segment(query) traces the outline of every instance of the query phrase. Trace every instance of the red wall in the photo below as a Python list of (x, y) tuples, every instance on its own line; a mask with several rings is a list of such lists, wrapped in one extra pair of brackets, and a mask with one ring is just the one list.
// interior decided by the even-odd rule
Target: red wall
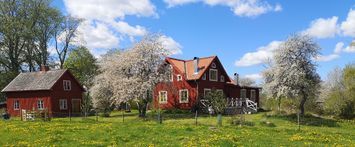
[[(63, 75), (52, 88), (52, 90), (42, 91), (36, 91), (14, 92), (10, 92), (6, 93), (7, 101), (7, 109), (11, 116), (19, 116), (21, 109), (32, 110), (37, 110), (37, 102), (40, 98), (44, 101), (44, 108), (48, 110), (51, 115), (56, 116), (64, 116), (68, 115), (69, 111), (71, 111), (72, 105), (72, 99), (78, 99), (82, 100), (82, 94), (83, 92), (80, 86), (74, 78), (69, 72), (65, 72)], [(71, 91), (64, 91), (63, 84), (63, 80), (71, 80)], [(67, 99), (67, 110), (60, 110), (59, 99)], [(20, 110), (14, 110), (14, 101), (19, 99), (20, 103)]]

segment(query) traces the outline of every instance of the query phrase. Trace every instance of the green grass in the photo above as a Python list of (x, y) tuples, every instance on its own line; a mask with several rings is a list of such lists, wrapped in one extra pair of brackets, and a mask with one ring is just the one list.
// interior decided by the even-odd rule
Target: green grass
[(84, 120), (81, 118), (72, 118), (72, 122), (67, 118), (56, 118), (49, 122), (36, 121), (32, 122), (23, 122), (16, 118), (9, 121), (0, 121), (0, 146), (47, 146), (51, 145), (62, 146), (242, 146), (317, 146), (332, 145), (355, 146), (355, 120), (341, 120), (323, 119), (307, 116), (303, 120), (300, 132), (298, 131), (295, 116), (270, 116), (265, 112), (249, 115), (245, 115), (245, 121), (253, 125), (231, 125), (231, 118), (227, 116), (223, 117), (223, 127), (216, 127), (216, 117), (205, 116), (198, 118), (198, 124), (196, 127), (193, 114), (185, 114), (186, 118), (181, 115), (175, 119), (172, 117), (178, 115), (163, 114), (163, 124), (159, 124), (153, 119), (157, 116), (151, 116), (146, 120), (138, 118), (135, 111), (125, 117), (125, 122), (122, 122), (121, 112), (113, 112), (109, 118), (100, 117), (97, 123), (94, 116)]

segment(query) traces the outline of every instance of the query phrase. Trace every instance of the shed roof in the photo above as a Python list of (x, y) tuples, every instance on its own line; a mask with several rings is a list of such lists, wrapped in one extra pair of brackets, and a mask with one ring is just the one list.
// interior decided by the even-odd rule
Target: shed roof
[(49, 71), (29, 72), (25, 73), (21, 73), (5, 87), (2, 91), (2, 92), (6, 92), (25, 91), (30, 91), (47, 90), (51, 90), (52, 87), (67, 70), (49, 70)]

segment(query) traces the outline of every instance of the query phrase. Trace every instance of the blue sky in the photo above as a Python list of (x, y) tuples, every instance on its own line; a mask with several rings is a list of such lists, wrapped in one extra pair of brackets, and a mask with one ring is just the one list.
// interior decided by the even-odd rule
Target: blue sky
[(104, 1), (92, 0), (55, 0), (52, 4), (67, 14), (86, 19), (79, 28), (82, 42), (97, 56), (104, 53), (111, 48), (127, 48), (135, 41), (148, 32), (158, 32), (164, 34), (162, 41), (166, 47), (173, 50), (173, 57), (185, 59), (191, 59), (195, 56), (199, 57), (217, 55), (230, 75), (237, 72), (244, 76), (260, 80), (260, 73), (264, 68), (263, 64), (268, 57), (272, 57), (272, 50), (276, 47), (292, 33), (307, 33), (313, 36), (322, 49), (320, 57), (316, 59), (318, 65), (318, 71), (322, 78), (326, 78), (328, 72), (337, 66), (342, 67), (348, 63), (355, 61), (355, 47), (348, 47), (355, 36), (355, 2), (351, 0), (336, 1), (332, 0), (299, 0), (295, 1), (273, 0), (161, 0), (133, 0), (108, 0)]

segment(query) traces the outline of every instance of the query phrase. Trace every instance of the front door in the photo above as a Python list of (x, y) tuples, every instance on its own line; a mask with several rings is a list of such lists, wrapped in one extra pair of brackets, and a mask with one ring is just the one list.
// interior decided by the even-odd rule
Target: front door
[(75, 113), (80, 113), (81, 111), (80, 110), (81, 104), (81, 100), (79, 99), (72, 99), (72, 112)]

